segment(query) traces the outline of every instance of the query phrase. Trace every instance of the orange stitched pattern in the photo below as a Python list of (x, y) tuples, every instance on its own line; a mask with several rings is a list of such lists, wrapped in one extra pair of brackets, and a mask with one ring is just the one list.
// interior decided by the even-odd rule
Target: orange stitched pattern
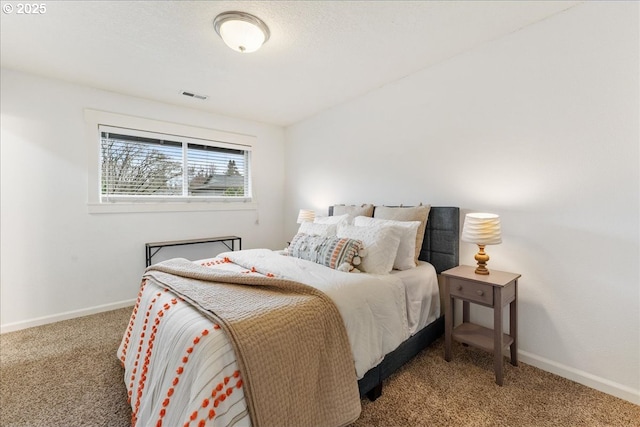
[[(198, 417), (199, 411), (202, 410), (203, 414), (198, 423), (198, 427), (202, 427), (206, 426), (207, 422), (214, 419), (216, 415), (216, 408), (230, 396), (231, 396), (235, 389), (240, 389), (243, 384), (241, 377), (240, 371), (236, 370), (231, 377), (227, 376), (212, 389), (211, 398), (205, 398), (203, 401), (200, 409), (191, 414), (190, 420), (185, 423), (184, 426), (189, 426), (191, 421), (195, 421)], [(236, 380), (234, 384), (229, 385), (232, 380)]]
[(122, 354), (120, 358), (124, 368), (124, 361), (125, 361), (128, 348), (130, 341), (131, 336), (133, 329), (133, 327), (140, 304), (142, 295), (147, 282), (146, 278), (142, 283), (137, 298), (136, 303), (133, 310), (128, 327), (122, 350)]
[(232, 261), (228, 260), (230, 259), (226, 257), (224, 258), (215, 258), (212, 260), (201, 263), (202, 266), (206, 266), (207, 267), (221, 264), (225, 263), (229, 263)]
[[(151, 359), (154, 341), (157, 333), (160, 320), (164, 315), (164, 313), (170, 309), (172, 305), (177, 303), (177, 299), (173, 298), (172, 304), (166, 303), (163, 306), (156, 314), (157, 316), (151, 329), (151, 333), (148, 338), (147, 349), (142, 366), (138, 383), (138, 387), (135, 404), (132, 413), (132, 425), (136, 425), (137, 415), (139, 411), (144, 388), (145, 388), (149, 364)], [(145, 323), (140, 337), (140, 341), (132, 375), (129, 393), (129, 399), (131, 399), (132, 391), (140, 355), (142, 352), (147, 325), (147, 321), (150, 319), (151, 313), (158, 297), (163, 294), (159, 291), (152, 300), (148, 310), (145, 314)], [(162, 292), (169, 292), (165, 288)]]
[[(130, 384), (128, 388), (128, 398), (129, 404), (131, 401), (135, 377), (140, 357), (142, 350), (142, 346), (144, 342), (144, 333), (145, 333), (151, 312), (156, 301), (155, 297), (151, 302), (150, 306), (145, 314), (144, 325), (143, 325), (138, 348), (134, 363), (134, 366), (132, 372), (131, 380)], [(159, 296), (160, 294), (156, 295)]]
[[(183, 364), (176, 369), (176, 375), (172, 382), (172, 387), (169, 388), (167, 392), (167, 396), (164, 400), (162, 406), (156, 426), (162, 426), (162, 420), (166, 414), (166, 410), (165, 408), (169, 406), (172, 397), (175, 391), (175, 387), (179, 384), (181, 375), (183, 374), (185, 365), (189, 360), (187, 355), (185, 355), (182, 360)], [(187, 354), (191, 354), (193, 351), (195, 346), (201, 342), (201, 338), (209, 334), (209, 329), (204, 329), (199, 336), (196, 336), (193, 340), (193, 346), (190, 346), (185, 350)], [(185, 423), (187, 427), (191, 421), (195, 421), (198, 416), (198, 409), (190, 415), (190, 420)], [(211, 327), (219, 330), (219, 325), (215, 324)], [(206, 406), (203, 400), (203, 408)]]

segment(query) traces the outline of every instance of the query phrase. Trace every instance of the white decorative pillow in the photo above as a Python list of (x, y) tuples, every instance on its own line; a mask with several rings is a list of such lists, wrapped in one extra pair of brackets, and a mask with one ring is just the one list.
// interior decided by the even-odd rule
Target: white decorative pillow
[(343, 205), (335, 205), (333, 208), (333, 216), (348, 214), (348, 224), (352, 224), (355, 217), (360, 216), (372, 217), (374, 212), (374, 205), (370, 204), (364, 204), (360, 206), (351, 205), (353, 206)]
[(421, 206), (409, 207), (388, 207), (382, 206), (376, 207), (373, 217), (380, 219), (387, 219), (401, 221), (420, 221), (421, 225), (418, 229), (416, 236), (416, 244), (415, 259), (416, 265), (421, 251), (427, 222), (430, 209), (430, 205), (419, 205)]
[(303, 222), (300, 226), (298, 232), (309, 235), (328, 236), (335, 236), (337, 232), (337, 225), (333, 224), (326, 224), (307, 222)]
[(338, 227), (338, 232), (337, 236), (341, 238), (348, 238), (362, 241), (366, 254), (362, 259), (362, 263), (358, 267), (360, 271), (372, 274), (387, 274), (392, 270), (393, 265), (400, 242), (400, 238), (397, 231), (390, 227), (383, 228), (379, 227), (359, 227), (351, 225), (343, 225)]
[(314, 222), (314, 223), (323, 224), (333, 224), (337, 225), (342, 224), (348, 224), (349, 218), (349, 214), (345, 214), (343, 215), (333, 216), (315, 217)]
[(388, 227), (396, 228), (400, 239), (399, 247), (394, 261), (393, 268), (399, 270), (406, 270), (416, 267), (415, 259), (416, 235), (421, 222), (419, 221), (401, 221), (372, 218), (359, 216), (354, 219), (354, 226)]
[(364, 255), (363, 246), (363, 242), (347, 238), (340, 238), (333, 236), (328, 237), (299, 233), (295, 235), (286, 251), (286, 255), (310, 261), (344, 272), (359, 272), (356, 266), (360, 264)]

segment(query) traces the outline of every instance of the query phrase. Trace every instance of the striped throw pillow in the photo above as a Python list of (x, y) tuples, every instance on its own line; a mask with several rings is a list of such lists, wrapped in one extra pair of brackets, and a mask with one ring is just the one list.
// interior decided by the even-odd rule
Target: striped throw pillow
[(339, 271), (352, 272), (358, 272), (356, 266), (360, 264), (363, 250), (363, 245), (361, 241), (347, 238), (340, 238), (333, 236), (322, 236), (299, 233), (295, 235), (287, 249), (287, 255), (317, 263)]

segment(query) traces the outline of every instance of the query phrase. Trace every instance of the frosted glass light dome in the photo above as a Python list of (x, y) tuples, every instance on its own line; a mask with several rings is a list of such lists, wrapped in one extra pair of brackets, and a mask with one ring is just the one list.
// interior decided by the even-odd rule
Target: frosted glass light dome
[(255, 16), (242, 12), (226, 12), (217, 16), (214, 21), (214, 27), (227, 46), (236, 51), (243, 53), (248, 53), (257, 51), (269, 38), (270, 34), (269, 30), (265, 23)]

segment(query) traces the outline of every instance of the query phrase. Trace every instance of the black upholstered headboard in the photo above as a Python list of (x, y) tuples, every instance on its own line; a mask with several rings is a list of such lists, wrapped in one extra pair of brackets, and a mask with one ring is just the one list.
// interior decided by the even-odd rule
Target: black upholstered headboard
[[(440, 207), (432, 206), (430, 210), (421, 251), (419, 259), (431, 263), (435, 268), (438, 273), (459, 265), (459, 236), (460, 230), (459, 207)], [(333, 215), (333, 206), (329, 206), (329, 215)]]
[(431, 207), (430, 211), (422, 247), (419, 258), (432, 264), (438, 273), (459, 265), (459, 238), (460, 232), (459, 207)]

